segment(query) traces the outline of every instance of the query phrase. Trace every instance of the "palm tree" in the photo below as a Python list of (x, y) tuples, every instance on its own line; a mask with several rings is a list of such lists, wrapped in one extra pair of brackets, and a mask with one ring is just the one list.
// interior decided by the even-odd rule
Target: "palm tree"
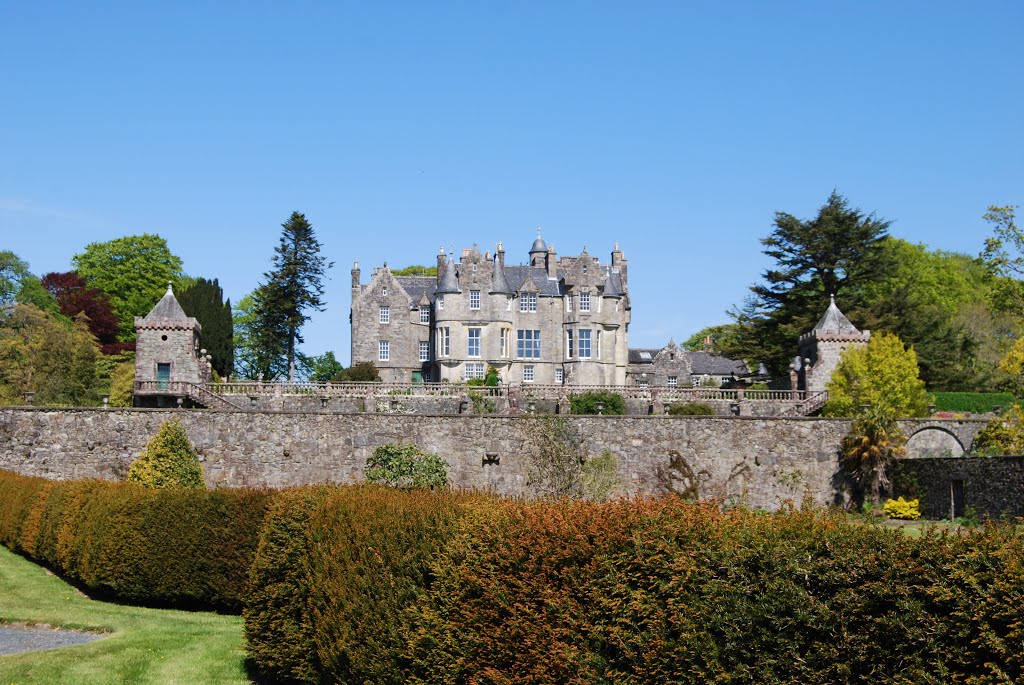
[(905, 454), (906, 437), (899, 428), (893, 412), (883, 405), (876, 408), (868, 407), (854, 421), (849, 432), (842, 442), (842, 464), (854, 480), (863, 488), (869, 490), (874, 512), (881, 508), (880, 494), (883, 487), (888, 487), (889, 483), (886, 473), (886, 468), (892, 461), (901, 457)]

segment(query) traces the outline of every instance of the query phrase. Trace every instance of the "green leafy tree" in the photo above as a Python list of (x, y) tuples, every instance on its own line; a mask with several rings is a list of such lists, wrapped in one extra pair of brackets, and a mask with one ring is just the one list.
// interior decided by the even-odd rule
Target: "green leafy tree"
[(992, 234), (986, 241), (981, 258), (987, 269), (995, 276), (1002, 278), (994, 289), (992, 295), (994, 304), (998, 309), (1020, 315), (1024, 310), (1024, 284), (1020, 280), (1024, 275), (1024, 233), (1015, 223), (1015, 205), (998, 206), (992, 205), (982, 217), (992, 226)]
[(365, 474), (368, 481), (395, 487), (408, 488), (443, 487), (448, 484), (448, 464), (436, 455), (420, 451), (416, 446), (410, 443), (402, 444), (389, 443), (376, 448), (366, 464)]
[(151, 488), (205, 488), (202, 470), (197, 451), (189, 439), (181, 422), (175, 418), (163, 424), (156, 435), (150, 439), (140, 456), (130, 465), (126, 480)]
[(992, 418), (978, 434), (973, 445), (973, 451), (977, 454), (988, 456), (1017, 455), (1024, 455), (1024, 408), (1019, 404), (1013, 404), (1004, 414)]
[(119, 324), (119, 338), (123, 341), (134, 341), (134, 317), (146, 315), (165, 293), (168, 283), (180, 284), (183, 278), (182, 261), (170, 251), (164, 238), (154, 234), (143, 234), (123, 237), (104, 242), (92, 243), (86, 246), (83, 252), (72, 257), (73, 269), (88, 281), (89, 285), (106, 293), (117, 315)]
[(333, 351), (329, 351), (319, 355), (308, 358), (307, 363), (309, 370), (309, 380), (319, 382), (326, 382), (334, 379), (345, 370), (343, 366), (335, 357)]
[(852, 284), (872, 280), (884, 272), (881, 247), (890, 223), (851, 207), (845, 197), (833, 192), (814, 218), (803, 220), (784, 212), (776, 212), (773, 232), (761, 241), (766, 255), (774, 260), (774, 265), (763, 274), (764, 283), (753, 285), (751, 299), (733, 315), (743, 332), (740, 358), (762, 362), (775, 374), (785, 373), (792, 356), (795, 341), (814, 326), (830, 296), (845, 290)]
[[(707, 327), (696, 332), (681, 344), (682, 349), (693, 351), (703, 351), (706, 338), (711, 338), (713, 349), (713, 353), (722, 356), (732, 359), (745, 359), (748, 351), (745, 335), (745, 330), (742, 325), (735, 323), (731, 323)], [(747, 361), (758, 362), (759, 360), (748, 359)]]
[(135, 362), (122, 362), (114, 368), (110, 374), (109, 395), (109, 404), (113, 407), (131, 407), (133, 403), (135, 372)]
[(875, 513), (881, 508), (881, 490), (888, 486), (887, 468), (892, 461), (905, 455), (906, 436), (897, 427), (894, 408), (884, 405), (878, 405), (870, 408), (856, 418), (842, 444), (842, 462), (844, 467), (857, 484), (862, 487), (870, 497)]
[(830, 397), (823, 409), (825, 416), (850, 417), (857, 415), (863, 407), (884, 407), (895, 417), (927, 416), (930, 399), (923, 382), (919, 377), (917, 358), (913, 348), (906, 348), (899, 337), (891, 334), (874, 334), (866, 346), (851, 347), (844, 353), (826, 386)]
[(432, 266), (412, 265), (410, 266), (396, 270), (392, 270), (392, 274), (396, 276), (424, 276), (437, 277), (437, 266)]
[(230, 299), (225, 300), (217, 279), (198, 278), (189, 286), (176, 295), (180, 305), (187, 315), (195, 317), (202, 327), (202, 345), (212, 357), (212, 367), (222, 377), (232, 373), (234, 352), (233, 335), (233, 319)]
[(89, 331), (84, 317), (80, 316), (70, 323), (31, 305), (18, 304), (0, 315), (0, 404), (23, 404), (27, 392), (35, 393), (34, 403), (42, 405), (96, 405), (99, 400), (97, 370), (98, 346)]
[(382, 381), (378, 370), (372, 362), (359, 362), (344, 370), (335, 376), (332, 380), (343, 382), (356, 382), (361, 383)]
[(282, 345), (289, 382), (295, 379), (297, 345), (302, 343), (301, 328), (310, 318), (306, 311), (324, 311), (322, 279), (332, 264), (319, 254), (321, 246), (311, 225), (302, 213), (294, 212), (282, 226), (282, 233), (273, 258), (273, 269), (264, 274), (265, 283), (254, 293), (257, 336), (274, 345), (270, 351), (279, 356)]
[(55, 297), (44, 288), (39, 278), (32, 274), (29, 269), (29, 264), (10, 251), (0, 251), (0, 308), (8, 307), (18, 303), (31, 305), (51, 314), (59, 317), (61, 313), (60, 307)]

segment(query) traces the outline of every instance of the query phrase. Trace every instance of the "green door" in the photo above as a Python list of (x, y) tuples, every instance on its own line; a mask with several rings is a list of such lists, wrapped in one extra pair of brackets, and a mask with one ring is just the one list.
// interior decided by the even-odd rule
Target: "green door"
[(421, 371), (412, 371), (412, 383), (417, 384), (423, 384), (423, 375)]
[(157, 390), (168, 390), (170, 383), (170, 373), (171, 365), (168, 363), (157, 363)]

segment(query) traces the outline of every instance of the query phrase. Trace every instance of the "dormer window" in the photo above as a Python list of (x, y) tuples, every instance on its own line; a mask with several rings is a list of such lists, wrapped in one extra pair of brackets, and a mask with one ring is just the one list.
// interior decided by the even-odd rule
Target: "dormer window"
[(580, 299), (579, 304), (580, 312), (589, 313), (591, 310), (591, 304), (590, 293), (585, 291), (580, 293), (579, 297)]
[(470, 294), (470, 302), (469, 306), (471, 310), (479, 310), (481, 302), (480, 295), (481, 291), (477, 290), (471, 290), (469, 294)]
[(419, 305), (419, 322), (422, 324), (430, 324), (430, 310), (429, 305)]
[(520, 312), (524, 313), (529, 312), (537, 312), (537, 293), (520, 293)]

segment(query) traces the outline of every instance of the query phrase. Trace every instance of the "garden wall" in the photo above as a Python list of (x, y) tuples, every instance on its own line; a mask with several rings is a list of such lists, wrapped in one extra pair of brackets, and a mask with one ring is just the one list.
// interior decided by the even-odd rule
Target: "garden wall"
[[(447, 460), (455, 486), (490, 489), (501, 494), (518, 495), (535, 493), (528, 481), (535, 434), (544, 417), (401, 415), (357, 413), (225, 412), (194, 410), (8, 408), (0, 410), (0, 468), (56, 479), (89, 478), (121, 479), (149, 438), (170, 416), (179, 416), (201, 456), (209, 485), (278, 487), (321, 482), (355, 482), (362, 479), (365, 460), (382, 443), (408, 441)], [(616, 457), (620, 494), (658, 494), (670, 491), (697, 496), (741, 499), (751, 506), (775, 508), (783, 498), (801, 501), (808, 496), (820, 504), (841, 502), (847, 487), (838, 467), (838, 448), (850, 422), (843, 420), (805, 418), (641, 417), (570, 417), (566, 419), (577, 429), (589, 454), (597, 456), (607, 449)]]
[(1024, 456), (1005, 456), (1001, 457), (909, 459), (898, 462), (893, 468), (891, 476), (898, 495), (922, 499), (922, 513), (925, 518), (938, 519), (964, 515), (967, 507), (971, 508), (981, 517), (1000, 518), (1024, 516)]

